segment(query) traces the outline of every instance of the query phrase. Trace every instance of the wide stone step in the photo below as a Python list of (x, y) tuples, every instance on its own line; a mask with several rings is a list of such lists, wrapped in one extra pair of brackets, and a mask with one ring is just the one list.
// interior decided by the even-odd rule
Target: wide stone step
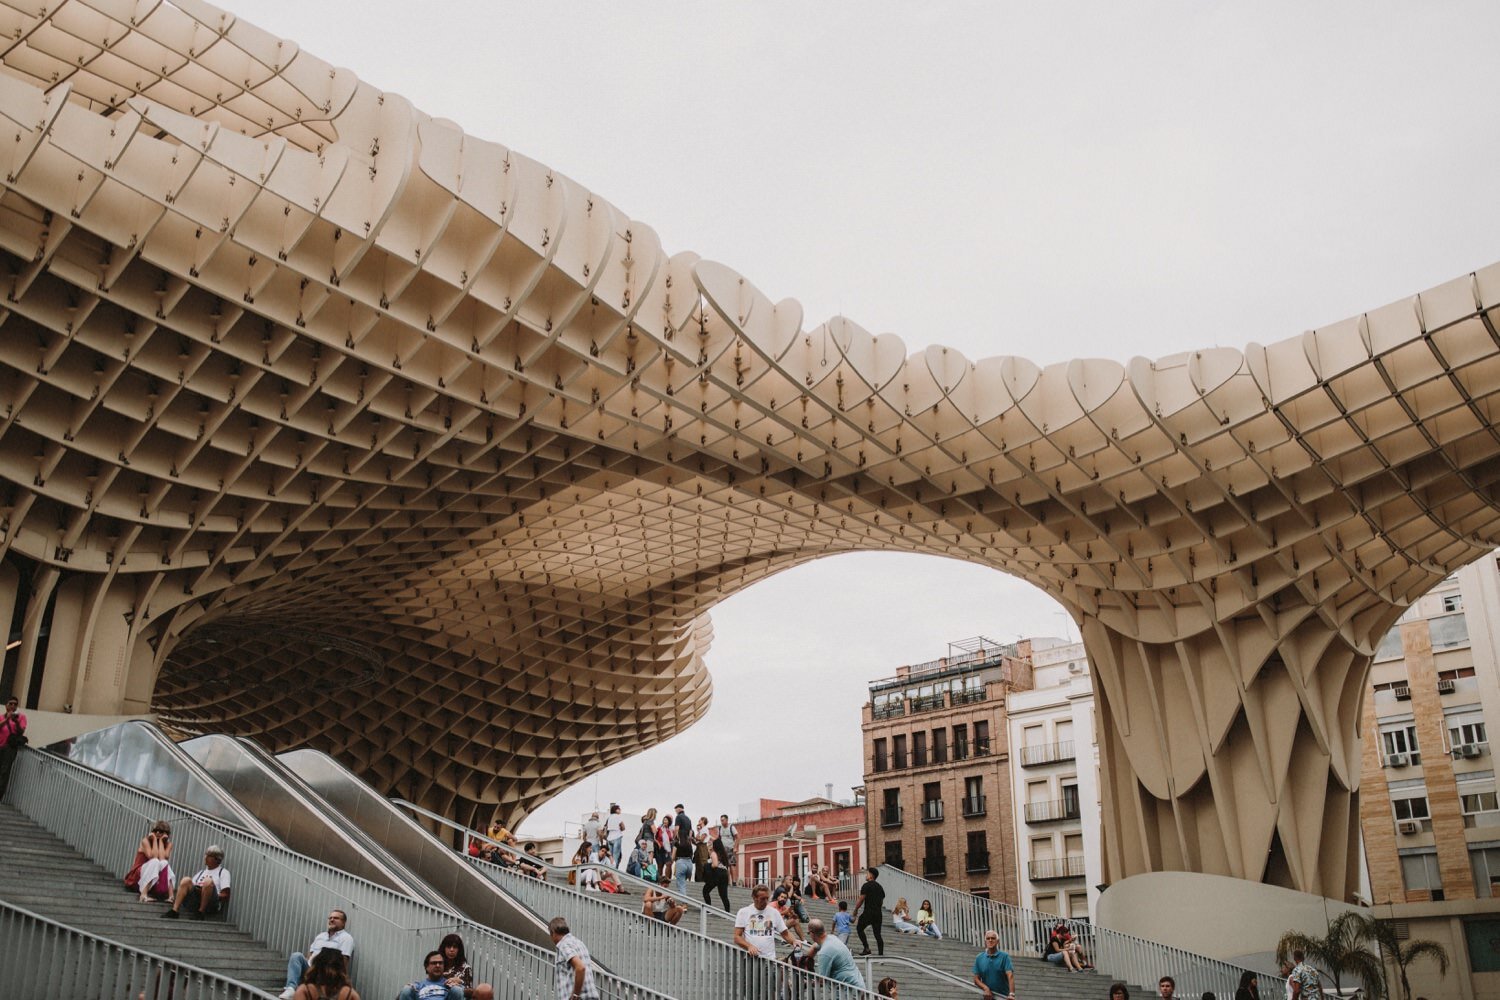
[(0, 805), (0, 899), (77, 929), (278, 992), (285, 972), (285, 958), (230, 923), (219, 920), (162, 919), (165, 903), (139, 903), (122, 887), (121, 876), (94, 864), (10, 806)]

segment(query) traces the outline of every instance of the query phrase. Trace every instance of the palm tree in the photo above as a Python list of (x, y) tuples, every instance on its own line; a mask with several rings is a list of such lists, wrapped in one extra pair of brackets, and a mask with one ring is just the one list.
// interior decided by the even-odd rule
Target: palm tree
[(1382, 952), (1395, 964), (1399, 972), (1402, 1000), (1408, 1000), (1411, 994), (1407, 971), (1408, 966), (1418, 959), (1429, 959), (1436, 963), (1442, 977), (1447, 975), (1449, 959), (1445, 948), (1437, 942), (1425, 939), (1408, 941), (1404, 944), (1398, 939), (1395, 921), (1375, 918), (1366, 918), (1368, 922), (1368, 934), (1377, 944)]
[(1295, 931), (1283, 933), (1277, 945), (1277, 959), (1285, 962), (1293, 951), (1302, 951), (1307, 959), (1326, 970), (1333, 979), (1335, 990), (1342, 991), (1341, 978), (1352, 975), (1362, 981), (1366, 992), (1372, 999), (1382, 996), (1385, 978), (1383, 964), (1379, 956), (1368, 948), (1372, 934), (1367, 917), (1351, 910), (1340, 915), (1328, 924), (1326, 936), (1317, 937)]

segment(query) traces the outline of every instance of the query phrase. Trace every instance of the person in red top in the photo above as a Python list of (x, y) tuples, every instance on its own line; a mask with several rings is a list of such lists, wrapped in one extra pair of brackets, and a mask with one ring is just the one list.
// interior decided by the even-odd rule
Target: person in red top
[(0, 797), (7, 789), (13, 764), (19, 750), (26, 742), (25, 732), (27, 725), (26, 716), (18, 711), (19, 703), (17, 697), (11, 697), (6, 701), (4, 715), (0, 719)]

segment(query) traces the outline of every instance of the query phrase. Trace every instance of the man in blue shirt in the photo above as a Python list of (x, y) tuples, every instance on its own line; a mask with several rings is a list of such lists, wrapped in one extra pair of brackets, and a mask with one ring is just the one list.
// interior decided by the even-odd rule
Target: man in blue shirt
[(985, 1000), (993, 1000), (998, 996), (1015, 997), (1013, 966), (1009, 955), (999, 949), (999, 937), (995, 930), (987, 930), (984, 936), (985, 950), (976, 957), (973, 967), (973, 981), (975, 986), (979, 987)]
[(815, 970), (819, 975), (864, 989), (866, 985), (846, 944), (834, 936), (827, 934), (821, 919), (812, 919), (808, 925), (808, 934), (813, 944), (817, 949), (815, 957)]

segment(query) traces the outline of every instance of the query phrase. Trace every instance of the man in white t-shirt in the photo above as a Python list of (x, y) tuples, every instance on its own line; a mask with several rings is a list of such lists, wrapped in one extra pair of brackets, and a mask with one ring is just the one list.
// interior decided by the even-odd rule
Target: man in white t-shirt
[(736, 915), (734, 938), (735, 945), (749, 952), (772, 960), (776, 959), (775, 940), (779, 936), (794, 948), (797, 943), (778, 910), (770, 905), (770, 891), (767, 885), (762, 884), (754, 887), (752, 894), (752, 905), (740, 909)]
[(231, 888), (230, 872), (223, 867), (224, 849), (216, 844), (206, 849), (204, 861), (205, 867), (192, 876), (181, 879), (171, 906), (163, 915), (164, 918), (177, 919), (184, 904), (191, 901), (190, 912), (197, 919), (218, 912), (223, 904), (228, 901)]
[(346, 931), (347, 915), (342, 909), (330, 910), (326, 930), (315, 937), (309, 946), (307, 954), (294, 953), (289, 956), (286, 985), (278, 1000), (291, 1000), (310, 966), (310, 959), (326, 948), (336, 948), (343, 954), (346, 976), (354, 945), (354, 938)]

